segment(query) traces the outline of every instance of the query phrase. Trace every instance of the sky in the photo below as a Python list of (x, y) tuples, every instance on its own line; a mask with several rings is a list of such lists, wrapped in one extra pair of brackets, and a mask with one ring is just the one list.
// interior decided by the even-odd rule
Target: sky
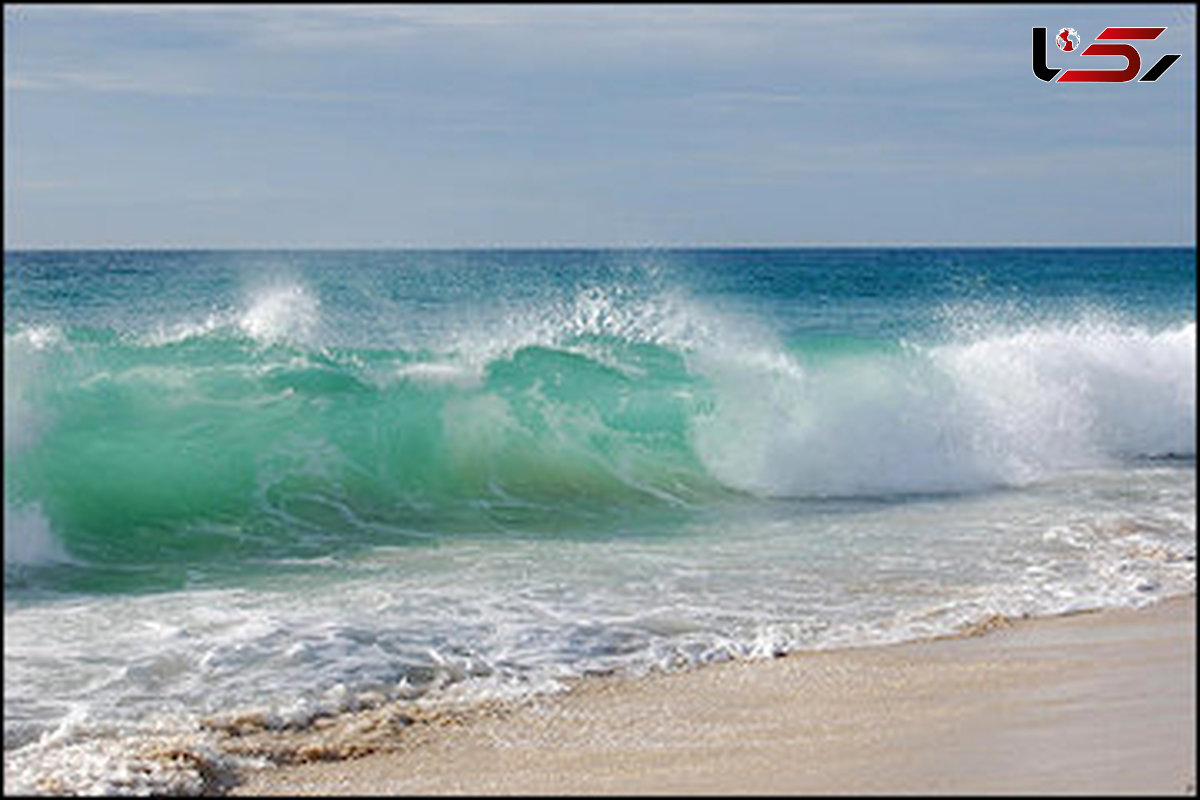
[[(4, 8), (4, 248), (640, 247), (901, 244), (1195, 244), (1195, 5), (833, 5), (329, 5), (43, 6), (14, 4)], [(1168, 26), (1157, 40), (1138, 43), (1144, 73), (1163, 53), (1183, 55), (1156, 83), (1046, 83), (1033, 76), (1031, 41), (1034, 27), (1075, 27), (1085, 48), (1108, 26)], [(1049, 43), (1049, 67), (1120, 69), (1123, 58), (1060, 52)]]

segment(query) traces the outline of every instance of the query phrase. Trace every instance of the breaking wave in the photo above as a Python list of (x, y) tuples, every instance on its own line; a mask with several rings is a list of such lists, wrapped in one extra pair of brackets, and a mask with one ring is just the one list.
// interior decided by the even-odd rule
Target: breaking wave
[(258, 293), (242, 309), (140, 335), (82, 329), (21, 329), (5, 334), (6, 480), (6, 563), (72, 558), (104, 563), (326, 554), (352, 544), (396, 543), (450, 531), (499, 532), (665, 509), (689, 509), (736, 497), (847, 497), (954, 491), (1028, 483), (1068, 470), (1136, 457), (1195, 456), (1195, 324), (1156, 330), (1102, 322), (1041, 323), (923, 345), (904, 341), (783, 343), (754, 325), (676, 295), (626, 296), (618, 289), (587, 288), (557, 307), (498, 315), (417, 346), (324, 346), (320, 303), (302, 284), (281, 284)]

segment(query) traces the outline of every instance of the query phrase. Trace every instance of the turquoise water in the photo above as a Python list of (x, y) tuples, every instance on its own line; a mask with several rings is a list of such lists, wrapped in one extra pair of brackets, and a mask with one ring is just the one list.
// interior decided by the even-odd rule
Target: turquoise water
[(494, 696), (553, 690), (565, 678), (594, 671), (677, 668), (709, 660), (945, 633), (993, 614), (1039, 614), (1140, 603), (1195, 590), (1195, 249), (845, 249), (782, 250), (504, 251), (6, 252), (5, 260), (5, 777), (28, 789), (48, 774), (74, 787), (109, 788), (130, 742), (164, 731), (192, 735), (203, 715), (258, 706), (295, 723), (363, 693)]

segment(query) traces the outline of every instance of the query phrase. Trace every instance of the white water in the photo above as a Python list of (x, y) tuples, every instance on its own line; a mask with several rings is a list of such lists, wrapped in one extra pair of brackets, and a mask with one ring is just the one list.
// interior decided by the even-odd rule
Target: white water
[(713, 378), (718, 394), (717, 413), (697, 424), (695, 444), (710, 471), (728, 485), (770, 497), (859, 496), (937, 492), (1024, 485), (1076, 469), (1103, 466), (1131, 456), (1195, 456), (1196, 385), (1195, 324), (1158, 332), (1111, 326), (1039, 326), (964, 342), (931, 347), (908, 346), (903, 352), (850, 357), (806, 368), (785, 354), (750, 353), (741, 358), (714, 358), (703, 352), (694, 358), (697, 370)]
[[(1151, 466), (1082, 472), (1016, 490), (880, 503), (770, 505), (703, 516), (670, 536), (572, 540), (462, 539), (434, 548), (379, 549), (355, 558), (329, 559), (240, 588), (7, 605), (6, 612), (6, 785), (12, 790), (31, 789), (49, 775), (80, 791), (121, 791), (132, 743), (164, 737), (211, 747), (195, 724), (205, 714), (259, 709), (277, 724), (301, 724), (320, 711), (352, 708), (365, 692), (393, 698), (436, 689), (455, 697), (511, 696), (553, 690), (564, 677), (596, 670), (676, 668), (700, 661), (766, 656), (787, 650), (894, 641), (948, 632), (993, 615), (1051, 614), (1096, 607), (1135, 606), (1195, 589), (1195, 508), (1193, 467)], [(195, 774), (168, 771), (142, 778), (142, 789), (184, 789)]]

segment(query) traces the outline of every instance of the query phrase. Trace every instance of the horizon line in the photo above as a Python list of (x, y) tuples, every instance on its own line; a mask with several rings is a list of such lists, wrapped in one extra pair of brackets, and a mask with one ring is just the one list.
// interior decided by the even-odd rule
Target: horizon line
[(759, 250), (909, 248), (933, 248), (1096, 249), (1133, 248), (1196, 248), (1196, 243), (1134, 242), (1102, 243), (1079, 243), (945, 242), (809, 242), (794, 244), (761, 244), (743, 243), (707, 244), (626, 244), (604, 245), (559, 244), (413, 245), (408, 244), (287, 246), (275, 245), (106, 245), (4, 246), (4, 253), (16, 252), (193, 251), (226, 252), (269, 251), (310, 252), (355, 251), (549, 251), (660, 250)]

